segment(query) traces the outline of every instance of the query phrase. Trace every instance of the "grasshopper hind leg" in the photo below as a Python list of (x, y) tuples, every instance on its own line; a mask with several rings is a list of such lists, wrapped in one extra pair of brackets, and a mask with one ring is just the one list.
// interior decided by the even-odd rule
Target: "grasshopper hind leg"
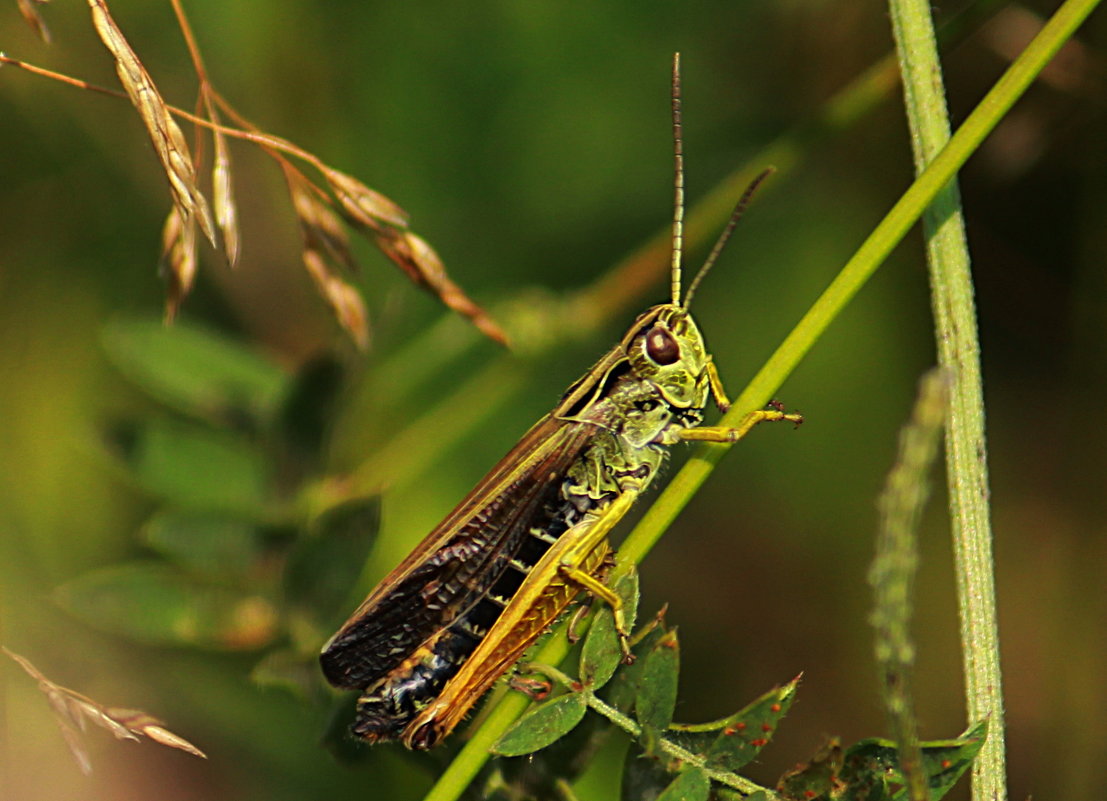
[[(563, 565), (560, 571), (565, 581), (575, 584), (583, 589), (593, 598), (600, 598), (610, 606), (614, 615), (616, 632), (625, 664), (630, 664), (635, 660), (629, 646), (630, 634), (626, 619), (622, 598), (602, 581), (586, 571), (579, 568)], [(587, 606), (582, 609), (587, 612)]]

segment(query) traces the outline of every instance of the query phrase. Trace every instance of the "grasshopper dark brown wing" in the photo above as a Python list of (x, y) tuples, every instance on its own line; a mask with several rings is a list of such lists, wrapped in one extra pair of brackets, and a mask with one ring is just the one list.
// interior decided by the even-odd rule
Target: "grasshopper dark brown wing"
[[(593, 424), (563, 421), (552, 414), (542, 419), (423, 542), (380, 584), (323, 649), (320, 665), (331, 684), (348, 689), (363, 689), (395, 669), (411, 653), (463, 613), (469, 612), (502, 582), (515, 583), (519, 551), (536, 547), (530, 530), (558, 492), (564, 471), (574, 462), (594, 431)], [(536, 561), (540, 554), (527, 554), (527, 563)]]

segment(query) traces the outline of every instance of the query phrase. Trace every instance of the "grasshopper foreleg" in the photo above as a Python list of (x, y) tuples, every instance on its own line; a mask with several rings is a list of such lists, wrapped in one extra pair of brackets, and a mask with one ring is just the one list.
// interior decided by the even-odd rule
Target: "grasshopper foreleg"
[(682, 429), (677, 434), (680, 439), (688, 441), (702, 441), (720, 443), (733, 443), (743, 438), (753, 427), (762, 422), (789, 421), (798, 425), (803, 422), (803, 418), (800, 414), (784, 412), (774, 404), (771, 408), (752, 412), (746, 415), (735, 428), (720, 426), (699, 427)]

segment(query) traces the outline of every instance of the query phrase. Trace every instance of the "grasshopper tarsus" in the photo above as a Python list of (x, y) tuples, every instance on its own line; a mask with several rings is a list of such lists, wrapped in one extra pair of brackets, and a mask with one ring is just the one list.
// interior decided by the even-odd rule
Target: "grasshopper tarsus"
[(581, 639), (582, 634), (579, 630), (590, 610), (592, 605), (593, 596), (588, 595), (585, 599), (579, 606), (570, 619), (569, 623), (566, 630), (566, 637), (570, 643), (574, 644)]
[(774, 399), (767, 404), (766, 409), (776, 412), (779, 412), (781, 416), (776, 420), (785, 420), (793, 423), (796, 428), (803, 424), (805, 418), (798, 411), (789, 413), (785, 412), (786, 407), (780, 400)]
[(516, 675), (509, 680), (509, 684), (510, 688), (526, 695), (533, 700), (538, 701), (544, 700), (552, 691), (553, 685), (551, 681), (547, 679), (541, 679)]

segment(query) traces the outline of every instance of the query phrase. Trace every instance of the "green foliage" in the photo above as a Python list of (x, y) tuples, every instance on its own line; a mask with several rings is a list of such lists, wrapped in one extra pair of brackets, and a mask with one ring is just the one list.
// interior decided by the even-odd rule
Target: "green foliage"
[[(595, 691), (599, 690), (612, 678), (624, 657), (623, 651), (616, 628), (614, 612), (605, 606), (595, 615), (583, 645), (580, 664), (581, 680)], [(636, 617), (639, 597), (638, 575), (636, 571), (631, 571), (618, 580), (612, 588), (621, 599), (623, 615), (627, 625), (633, 627)]]
[(635, 658), (631, 664), (621, 666), (605, 689), (604, 699), (621, 712), (629, 713), (633, 710), (645, 666), (645, 655), (651, 652), (666, 634), (663, 619), (659, 617), (653, 620), (635, 636), (632, 652)]
[(265, 549), (265, 536), (257, 526), (244, 519), (238, 519), (213, 512), (167, 509), (159, 511), (149, 518), (139, 533), (140, 542), (166, 560), (192, 574), (217, 580), (245, 582), (259, 570), (258, 557)]
[(320, 635), (326, 637), (342, 620), (350, 604), (351, 588), (355, 586), (380, 523), (380, 498), (355, 498), (335, 505), (320, 515), (300, 535), (290, 550), (283, 577), (283, 590), (289, 613), (312, 625), (318, 633), (313, 638), (317, 643)]
[(794, 699), (800, 679), (798, 677), (790, 682), (767, 692), (733, 715), (715, 722), (679, 728), (671, 733), (671, 739), (686, 749), (695, 753), (704, 753), (708, 767), (737, 772), (755, 759), (772, 738), (780, 721), (787, 713)]
[(665, 633), (646, 655), (635, 698), (635, 710), (641, 729), (641, 742), (647, 755), (657, 756), (660, 739), (672, 721), (676, 703), (679, 662), (679, 648), (675, 630)]
[[(905, 801), (908, 795), (900, 765), (900, 758), (895, 742), (879, 739), (867, 739), (857, 743), (845, 752), (839, 779), (846, 789), (839, 797), (869, 801)], [(930, 799), (941, 799), (969, 769), (986, 741), (988, 727), (986, 722), (980, 722), (960, 737), (952, 740), (927, 742), (922, 744), (922, 771), (927, 778)]]
[(680, 772), (665, 789), (657, 797), (657, 801), (707, 801), (710, 793), (710, 780), (702, 768), (694, 767)]
[(211, 428), (206, 425), (179, 420), (156, 419), (139, 424), (133, 431), (131, 442), (124, 447), (125, 460), (140, 487), (175, 508), (239, 513), (247, 515), (260, 515), (265, 511), (270, 477), (264, 457), (245, 436), (238, 432)]
[[(622, 774), (622, 797), (628, 801), (645, 797), (707, 799), (713, 791), (720, 798), (760, 797), (792, 801), (905, 801), (896, 745), (886, 740), (866, 739), (844, 750), (835, 739), (814, 756), (783, 775), (774, 789), (761, 788), (738, 774), (769, 744), (796, 696), (799, 678), (767, 692), (730, 716), (705, 724), (672, 724), (679, 673), (679, 644), (676, 632), (656, 617), (635, 636), (633, 664), (619, 663), (602, 694), (586, 681), (577, 681), (553, 668), (530, 665), (546, 673), (564, 688), (564, 693), (536, 705), (509, 728), (492, 749), (500, 758), (529, 755), (526, 763), (510, 760), (492, 765), (493, 784), (504, 798), (544, 797), (539, 788), (566, 786), (577, 778), (588, 759), (612, 731), (621, 730), (638, 744), (627, 752)], [(941, 799), (968, 768), (983, 743), (986, 727), (981, 724), (957, 739), (922, 743), (923, 767), (933, 801)], [(578, 669), (595, 671), (595, 650), (583, 647)], [(638, 586), (628, 580), (622, 586)]]
[(549, 745), (569, 732), (582, 720), (587, 710), (586, 698), (580, 693), (569, 693), (538, 705), (521, 718), (496, 744), (493, 751), (502, 756), (518, 756), (531, 753)]
[(102, 339), (118, 369), (158, 404), (153, 414), (113, 426), (121, 462), (136, 483), (154, 498), (155, 509), (135, 537), (158, 558), (100, 568), (58, 587), (55, 598), (67, 610), (96, 627), (138, 641), (204, 650), (268, 650), (252, 673), (256, 681), (318, 696), (323, 692), (314, 654), (344, 613), (380, 523), (378, 497), (340, 498), (307, 519), (299, 498), (311, 478), (323, 440), (320, 425), (288, 409), (333, 398), (341, 383), (332, 362), (314, 362), (299, 376), (289, 376), (229, 338), (183, 324), (167, 328), (157, 321), (113, 322)]
[(170, 327), (155, 319), (120, 319), (107, 325), (102, 335), (104, 350), (114, 365), (134, 384), (174, 410), (210, 421), (267, 420), (273, 415), (287, 389), (287, 376), (275, 365), (232, 339), (183, 320)]
[[(789, 801), (906, 801), (908, 793), (900, 766), (899, 754), (894, 742), (878, 739), (865, 739), (844, 750), (835, 739), (819, 750), (811, 760), (798, 766), (783, 776), (777, 786), (778, 796)], [(922, 743), (922, 766), (931, 800), (941, 799), (970, 767), (986, 740), (987, 724), (983, 722), (974, 726), (960, 738)]]
[(55, 596), (63, 608), (96, 627), (143, 642), (219, 650), (253, 650), (266, 645), (276, 637), (277, 615), (272, 603), (263, 597), (227, 587), (196, 580), (166, 564), (140, 562), (122, 564), (90, 572), (60, 587)]

